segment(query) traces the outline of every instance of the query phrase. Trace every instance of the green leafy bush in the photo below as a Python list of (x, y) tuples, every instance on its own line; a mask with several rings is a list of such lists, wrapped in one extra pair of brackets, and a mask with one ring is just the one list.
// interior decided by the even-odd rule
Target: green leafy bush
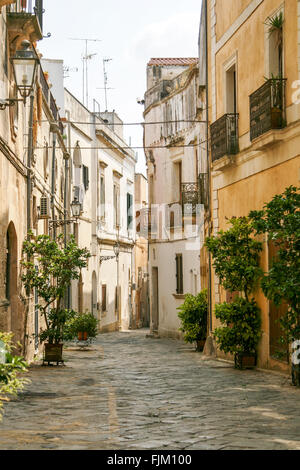
[(220, 327), (215, 329), (214, 333), (217, 343), (222, 351), (233, 354), (241, 352), (248, 353), (255, 353), (261, 336), (261, 323), (260, 310), (253, 298), (250, 302), (243, 298), (238, 298), (231, 303), (224, 303), (216, 305), (215, 312), (216, 318), (220, 320), (226, 326)]
[(97, 336), (98, 332), (98, 321), (92, 313), (80, 314), (76, 313), (71, 320), (66, 323), (65, 333), (66, 337), (70, 340), (75, 339), (79, 332), (86, 332), (89, 338), (93, 338)]
[(186, 295), (184, 303), (176, 309), (179, 310), (178, 316), (180, 319), (182, 325), (180, 329), (184, 334), (184, 338), (185, 342), (190, 343), (205, 340), (207, 335), (207, 317), (208, 313), (207, 290), (202, 290), (198, 295), (194, 296), (190, 294)]
[(292, 186), (286, 189), (283, 194), (276, 195), (269, 203), (265, 204), (263, 210), (259, 211), (252, 211), (250, 214), (254, 226), (258, 234), (267, 233), (269, 240), (273, 242), (277, 248), (277, 253), (268, 272), (264, 276), (261, 283), (262, 289), (266, 297), (278, 306), (285, 302), (289, 306), (286, 313), (281, 319), (281, 323), (284, 333), (282, 338), (282, 342), (292, 342), (300, 339), (300, 189)]
[(12, 340), (13, 334), (0, 332), (0, 339), (4, 344), (6, 352), (6, 362), (0, 364), (0, 421), (1, 419), (1, 409), (3, 405), (3, 401), (6, 400), (8, 395), (17, 395), (18, 391), (22, 390), (29, 381), (27, 379), (20, 377), (20, 374), (27, 372), (28, 365), (22, 357), (16, 356), (12, 354), (14, 347)]
[(259, 257), (262, 250), (262, 243), (254, 239), (255, 230), (250, 218), (246, 217), (239, 218), (232, 218), (229, 222), (232, 226), (226, 231), (220, 231), (216, 237), (207, 238), (205, 243), (213, 258), (213, 266), (222, 286), (228, 291), (241, 293), (243, 297), (237, 297), (233, 302), (216, 305), (215, 310), (216, 317), (225, 325), (215, 329), (214, 335), (221, 350), (227, 353), (255, 353), (261, 335), (260, 330), (261, 325), (260, 310), (255, 300), (251, 297), (263, 274), (262, 270), (259, 265)]

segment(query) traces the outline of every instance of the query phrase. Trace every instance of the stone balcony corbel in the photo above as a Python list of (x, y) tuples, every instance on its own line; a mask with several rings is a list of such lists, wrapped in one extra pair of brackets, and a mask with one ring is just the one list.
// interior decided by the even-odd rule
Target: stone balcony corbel
[(1, 12), (2, 7), (10, 4), (16, 3), (16, 0), (0, 0), (0, 14)]
[[(34, 13), (30, 13), (23, 11), (19, 12), (7, 12), (7, 26), (8, 36), (10, 51), (10, 55), (13, 56), (20, 47), (23, 40), (27, 40), (33, 44), (42, 39), (43, 35), (37, 15)], [(14, 3), (13, 1), (8, 3)]]

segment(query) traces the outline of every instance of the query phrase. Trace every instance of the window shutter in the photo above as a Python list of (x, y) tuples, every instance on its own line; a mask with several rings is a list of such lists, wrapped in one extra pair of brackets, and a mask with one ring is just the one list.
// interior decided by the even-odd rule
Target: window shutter
[(179, 294), (183, 294), (183, 269), (182, 254), (177, 254), (176, 257), (176, 293)]
[(132, 229), (132, 224), (133, 218), (132, 213), (133, 215), (133, 198), (132, 194), (128, 193), (127, 194), (127, 229)]
[(102, 312), (106, 312), (107, 308), (106, 295), (107, 297), (107, 287), (106, 285), (102, 285)]
[(83, 166), (83, 182), (85, 190), (87, 191), (89, 187), (89, 168), (84, 165)]

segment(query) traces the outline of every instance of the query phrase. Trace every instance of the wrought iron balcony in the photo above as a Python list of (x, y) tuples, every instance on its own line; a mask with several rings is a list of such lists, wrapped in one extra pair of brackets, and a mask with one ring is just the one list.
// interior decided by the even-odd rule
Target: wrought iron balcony
[(199, 187), (198, 183), (182, 183), (181, 186), (181, 192), (182, 196), (181, 198), (183, 215), (191, 215), (193, 216), (197, 214), (197, 207), (200, 203), (200, 198)]
[(250, 139), (252, 140), (272, 129), (280, 129), (286, 126), (286, 106), (285, 97), (286, 79), (277, 78), (273, 78), (266, 81), (260, 88), (250, 95)]
[(47, 81), (45, 75), (41, 66), (40, 65), (40, 70), (39, 81), (45, 101), (46, 101), (50, 109), (54, 119), (54, 121), (57, 121), (60, 129), (61, 134), (65, 133), (64, 132), (64, 127), (62, 121), (60, 120), (59, 111), (57, 107), (56, 102), (51, 92)]
[(19, 0), (13, 4), (7, 5), (7, 26), (11, 55), (13, 55), (23, 40), (27, 40), (33, 43), (42, 39), (43, 38), (42, 27), (43, 5), (42, 0), (35, 0), (35, 4), (33, 6), (33, 0)]
[(238, 139), (238, 114), (226, 114), (211, 125), (211, 142), (212, 160), (213, 162), (221, 158), (226, 155), (233, 155), (237, 154), (239, 150)]

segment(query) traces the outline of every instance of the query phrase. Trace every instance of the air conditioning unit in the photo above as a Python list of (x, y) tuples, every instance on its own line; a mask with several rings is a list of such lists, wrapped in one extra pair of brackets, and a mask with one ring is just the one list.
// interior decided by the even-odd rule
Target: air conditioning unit
[(50, 202), (48, 197), (46, 196), (42, 196), (40, 200), (40, 204), (39, 219), (49, 219), (50, 217)]

